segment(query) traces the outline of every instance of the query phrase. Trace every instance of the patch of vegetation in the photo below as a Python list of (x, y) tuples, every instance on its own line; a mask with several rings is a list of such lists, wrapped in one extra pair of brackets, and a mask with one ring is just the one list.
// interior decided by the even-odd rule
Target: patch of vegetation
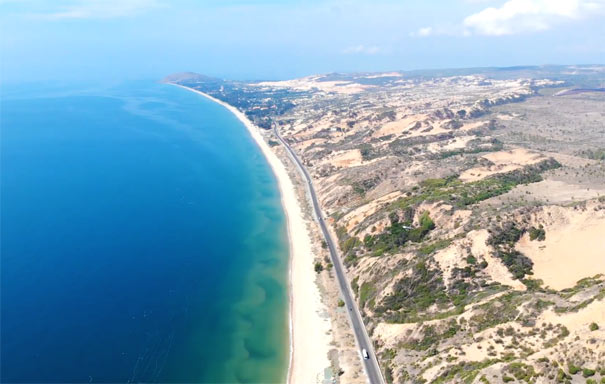
[(562, 296), (567, 299), (579, 292), (603, 282), (603, 274), (597, 274), (596, 276), (584, 278), (578, 281), (575, 286), (571, 288), (567, 288), (561, 291)]
[[(480, 265), (467, 266), (463, 268), (453, 268), (452, 273), (452, 282), (449, 288), (445, 287), (440, 271), (436, 269), (429, 269), (423, 260), (412, 266), (408, 275), (400, 280), (394, 285), (392, 293), (386, 296), (375, 310), (377, 315), (383, 315), (386, 321), (395, 323), (427, 321), (437, 319), (443, 319), (463, 313), (466, 305), (480, 295), (493, 290), (489, 285), (475, 295), (470, 295), (482, 284), (469, 282), (468, 278), (474, 277)], [(435, 304), (437, 311), (425, 312)], [(495, 290), (500, 290), (497, 285)]]
[(559, 368), (556, 377), (556, 381), (559, 383), (563, 383), (571, 380), (571, 376), (565, 373), (565, 372), (563, 369)]
[(345, 303), (342, 299), (339, 299), (338, 302), (338, 307), (344, 307)]
[(348, 252), (353, 250), (360, 245), (361, 245), (361, 241), (357, 237), (353, 236), (355, 237), (350, 237), (342, 242), (341, 243), (340, 245), (341, 249), (344, 253), (348, 253)]
[(409, 240), (413, 242), (421, 242), (428, 232), (434, 229), (435, 227), (434, 221), (430, 217), (428, 211), (424, 211), (421, 215), (419, 219), (419, 226), (411, 229), (409, 232)]
[(418, 249), (418, 252), (423, 255), (429, 255), (438, 250), (443, 249), (447, 247), (451, 244), (452, 240), (450, 239), (442, 239), (435, 241), (426, 245), (424, 245)]
[(424, 311), (434, 304), (443, 305), (451, 303), (445, 288), (440, 272), (436, 269), (429, 269), (425, 262), (418, 262), (412, 268), (411, 275), (403, 278), (397, 282), (393, 288), (393, 292), (387, 295), (376, 309), (376, 314), (385, 314), (386, 321), (400, 323), (412, 320), (418, 318), (418, 313)]
[(385, 350), (383, 354), (383, 359), (386, 360), (392, 360), (397, 355), (397, 351), (394, 349), (390, 348)]
[(545, 309), (555, 304), (553, 301), (545, 300), (538, 298), (534, 304), (534, 308), (541, 312)]
[(392, 368), (388, 365), (387, 365), (384, 370), (384, 374), (385, 380), (387, 383), (388, 384), (392, 384), (393, 382), (393, 373)]
[(379, 156), (379, 152), (375, 150), (374, 149), (372, 145), (368, 143), (363, 143), (359, 148), (362, 158), (363, 161), (368, 161), (378, 157)]
[(535, 377), (537, 376), (533, 366), (529, 365), (519, 362), (515, 362), (508, 365), (505, 369), (505, 371), (513, 375), (514, 379), (528, 383)]
[(596, 371), (592, 369), (587, 368), (583, 368), (582, 371), (583, 378), (584, 377), (591, 377), (595, 375)]
[(459, 208), (463, 208), (487, 199), (504, 194), (520, 184), (527, 184), (542, 181), (541, 173), (547, 170), (561, 167), (560, 163), (553, 159), (548, 159), (537, 164), (507, 173), (494, 175), (478, 181), (463, 183), (454, 175), (445, 178), (424, 180), (414, 192), (408, 196), (404, 196), (393, 203), (393, 208), (406, 208), (424, 202), (444, 201)]
[(320, 273), (322, 272), (324, 268), (321, 262), (315, 262), (314, 267), (314, 269), (316, 273)]
[[(426, 326), (422, 329), (423, 333), (422, 339), (410, 341), (402, 344), (403, 348), (419, 351), (425, 351), (436, 345), (441, 341), (455, 336), (457, 332), (461, 329), (460, 325), (455, 320), (451, 320), (448, 324), (448, 328), (441, 333), (437, 332), (436, 327), (432, 325)], [(434, 348), (428, 353), (431, 355), (437, 354), (437, 350)]]
[(456, 335), (461, 328), (459, 324), (455, 320), (451, 320), (448, 324), (448, 327), (442, 335), (442, 338), (446, 338), (444, 339), (450, 338)]
[(489, 141), (489, 146), (476, 145), (470, 148), (466, 148), (460, 149), (441, 152), (437, 155), (438, 158), (443, 159), (455, 156), (466, 154), (476, 154), (484, 152), (490, 152), (499, 151), (503, 149), (503, 144), (499, 139), (494, 138)]
[(585, 300), (577, 304), (570, 307), (563, 307), (555, 306), (555, 312), (560, 313), (572, 312), (576, 312), (579, 310), (584, 308), (596, 300), (600, 300), (605, 298), (605, 286), (598, 293), (592, 297)]
[(565, 326), (558, 324), (557, 327), (559, 334), (556, 336), (548, 340), (543, 343), (543, 348), (547, 349), (552, 347), (559, 343), (562, 340), (568, 336), (569, 336), (569, 331)]
[(568, 365), (568, 370), (569, 374), (574, 375), (577, 373), (581, 370), (581, 368), (574, 365), (573, 363), (569, 362)]
[(584, 150), (579, 152), (580, 156), (595, 160), (601, 160), (601, 161), (605, 160), (605, 148), (600, 148), (602, 149), (592, 149)]
[(351, 286), (351, 288), (354, 294), (357, 294), (359, 290), (359, 286), (358, 283), (359, 277), (356, 277), (352, 279), (350, 284)]
[(545, 239), (545, 231), (542, 225), (539, 225), (538, 229), (532, 226), (531, 228), (530, 226), (529, 233), (529, 237), (531, 241), (537, 240), (540, 241), (544, 241)]
[(374, 188), (380, 181), (380, 176), (374, 176), (369, 178), (357, 181), (352, 182), (351, 185), (354, 192), (364, 198), (366, 192)]
[(452, 278), (456, 279), (453, 283), (449, 292), (449, 295), (452, 302), (456, 307), (462, 307), (466, 304), (466, 300), (471, 289), (471, 285), (465, 279), (476, 276), (476, 269), (469, 266), (462, 269), (458, 268), (454, 268), (452, 272)]
[(595, 331), (599, 329), (599, 327), (597, 323), (593, 322), (589, 325), (590, 332), (591, 331)]
[(358, 182), (354, 182), (352, 185), (353, 191), (357, 194), (358, 194), (362, 197), (366, 196), (365, 195), (366, 189)]
[(478, 306), (479, 311), (470, 318), (469, 322), (478, 332), (495, 326), (499, 324), (514, 320), (518, 314), (518, 307), (522, 300), (520, 298), (520, 294), (516, 292), (512, 292)]
[(522, 283), (526, 286), (528, 291), (538, 291), (542, 289), (543, 281), (539, 279), (535, 279), (525, 278), (527, 279), (522, 279)]
[(515, 244), (522, 237), (523, 230), (518, 228), (515, 223), (510, 222), (505, 224), (491, 235), (487, 242), (495, 248), (495, 256), (499, 258), (512, 274), (515, 279), (521, 279), (528, 275), (532, 275), (533, 261), (515, 249)]
[[(446, 369), (431, 383), (436, 384), (442, 384), (455, 382), (458, 383), (472, 383), (481, 370), (501, 361), (497, 359), (487, 359), (480, 362), (461, 362), (455, 365), (446, 367)], [(457, 378), (460, 380), (455, 380)]]
[(367, 282), (365, 282), (360, 286), (359, 295), (360, 308), (364, 308), (366, 303), (370, 297), (374, 295), (376, 291), (375, 287), (371, 283)]
[(423, 333), (422, 339), (416, 340), (403, 344), (404, 348), (413, 350), (422, 351), (428, 350), (432, 346), (440, 340), (440, 334), (436, 331), (435, 326), (431, 325), (430, 326), (426, 326), (422, 329)]
[(345, 227), (341, 226), (336, 227), (335, 231), (339, 241), (339, 246), (343, 254), (344, 262), (347, 266), (355, 263), (357, 259), (356, 248), (362, 244), (360, 240), (356, 236), (351, 237), (348, 233)]
[(387, 252), (392, 252), (398, 249), (404, 245), (409, 241), (416, 242), (421, 242), (429, 232), (436, 227), (428, 212), (426, 211), (421, 214), (418, 227), (412, 227), (410, 219), (402, 222), (399, 216), (396, 212), (392, 212), (389, 216), (391, 224), (385, 231), (377, 235), (371, 235), (369, 234), (365, 236), (363, 242), (366, 248), (373, 256), (380, 256)]

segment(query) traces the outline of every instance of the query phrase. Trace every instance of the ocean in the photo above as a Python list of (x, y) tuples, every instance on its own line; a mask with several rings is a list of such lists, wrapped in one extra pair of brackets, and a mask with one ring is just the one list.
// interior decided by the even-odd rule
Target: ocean
[(268, 383), (285, 381), (288, 362), (288, 248), (286, 224), (275, 176), (241, 122), (222, 106), (178, 87), (146, 80), (109, 86), (35, 86), (4, 88), (1, 105), (1, 376), (2, 382), (109, 382)]

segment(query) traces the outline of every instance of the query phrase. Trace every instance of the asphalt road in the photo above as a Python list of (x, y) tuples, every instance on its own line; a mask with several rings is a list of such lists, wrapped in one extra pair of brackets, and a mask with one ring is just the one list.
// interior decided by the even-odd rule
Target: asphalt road
[[(345, 273), (341, 260), (334, 242), (325, 222), (310, 176), (298, 157), (289, 145), (281, 136), (274, 125), (273, 130), (276, 136), (285, 148), (289, 155), (305, 178), (315, 214), (320, 226), (329, 250), (334, 268), (339, 284), (340, 288), (354, 333), (359, 351), (359, 355), (365, 370), (369, 383), (374, 384), (384, 384), (384, 382), (372, 344), (366, 330)], [(361, 354), (362, 349), (366, 349), (369, 355), (369, 359), (364, 359)]]

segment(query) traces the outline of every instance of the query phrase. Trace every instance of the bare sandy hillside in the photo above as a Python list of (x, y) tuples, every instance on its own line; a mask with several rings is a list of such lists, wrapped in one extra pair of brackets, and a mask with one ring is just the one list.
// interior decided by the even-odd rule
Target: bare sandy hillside
[[(295, 150), (313, 179), (325, 215), (337, 240), (350, 282), (388, 383), (569, 383), (600, 382), (605, 376), (605, 126), (605, 93), (589, 91), (605, 83), (605, 68), (599, 66), (500, 69), (316, 75), (290, 81), (247, 83), (190, 78), (188, 84), (236, 106), (262, 129), (269, 144), (277, 145), (271, 129), (276, 128)], [(338, 309), (337, 288), (326, 283), (326, 296), (335, 328), (334, 373), (335, 382), (358, 382), (360, 372), (342, 313)], [(329, 278), (330, 259), (315, 260), (324, 270), (319, 276)]]
[(534, 263), (533, 269), (535, 278), (543, 280), (546, 286), (559, 290), (573, 287), (580, 279), (597, 274), (605, 274), (605, 203), (590, 201), (590, 202), (570, 207), (550, 206), (544, 207), (532, 215), (531, 220), (535, 227), (542, 226), (546, 234), (545, 239), (541, 241), (536, 239), (532, 241), (530, 232), (524, 234), (515, 248), (529, 257)]

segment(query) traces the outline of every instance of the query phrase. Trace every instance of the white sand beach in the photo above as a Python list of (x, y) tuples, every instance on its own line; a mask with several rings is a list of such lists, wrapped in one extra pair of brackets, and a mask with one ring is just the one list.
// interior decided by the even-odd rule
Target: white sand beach
[(324, 369), (331, 365), (327, 355), (330, 348), (331, 337), (328, 333), (330, 329), (330, 323), (320, 315), (326, 312), (321, 300), (319, 288), (315, 282), (316, 274), (313, 269), (314, 254), (312, 247), (312, 243), (294, 185), (288, 174), (285, 166), (263, 138), (258, 127), (253, 124), (241, 111), (226, 103), (200, 91), (177, 84), (169, 83), (201, 95), (223, 106), (233, 113), (244, 124), (264, 155), (271, 167), (278, 181), (281, 197), (281, 202), (287, 217), (287, 221), (290, 251), (290, 362), (288, 372), (288, 382), (308, 384), (313, 383), (322, 383), (324, 378)]

